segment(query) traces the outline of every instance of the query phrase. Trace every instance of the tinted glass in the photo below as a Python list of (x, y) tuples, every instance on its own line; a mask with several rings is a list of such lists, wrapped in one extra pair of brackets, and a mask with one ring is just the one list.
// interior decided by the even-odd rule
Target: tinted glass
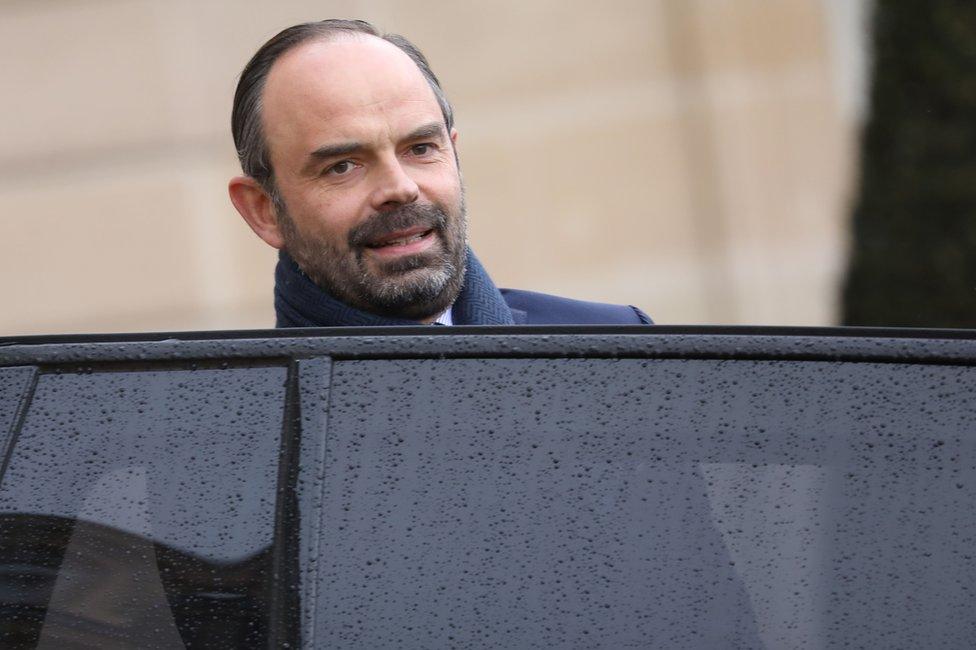
[(42, 374), (0, 489), (0, 627), (4, 647), (243, 647), (264, 644), (268, 622), (275, 496), (284, 396), (285, 368), (269, 367), (81, 374)]
[(29, 382), (35, 371), (33, 367), (12, 367), (10, 368), (0, 368), (0, 453), (6, 450), (8, 440), (20, 410), (24, 405), (28, 389)]
[(976, 629), (970, 591), (976, 579), (972, 548), (976, 533), (976, 370), (962, 366), (764, 361), (464, 359), (337, 362), (334, 367), (326, 443), (318, 598), (312, 643), (324, 647), (773, 647), (973, 647)]

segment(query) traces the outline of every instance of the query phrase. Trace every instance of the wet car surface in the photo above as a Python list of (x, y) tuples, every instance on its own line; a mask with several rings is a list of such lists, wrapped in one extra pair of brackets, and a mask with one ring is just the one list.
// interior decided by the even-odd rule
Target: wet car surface
[(976, 640), (974, 541), (976, 537), (976, 331), (637, 327), (633, 328), (462, 328), (265, 332), (8, 339), (0, 341), (0, 438), (5, 450), (0, 490), (0, 647), (673, 647), (678, 648), (971, 647)]

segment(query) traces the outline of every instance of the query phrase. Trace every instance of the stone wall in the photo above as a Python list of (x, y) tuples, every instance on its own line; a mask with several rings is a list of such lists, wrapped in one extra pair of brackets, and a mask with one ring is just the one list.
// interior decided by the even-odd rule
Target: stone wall
[(383, 0), (244, 2), (233, 0), (50, 0), (44, 3), (14, 0), (0, 4), (0, 130), (0, 334), (269, 327), (273, 324), (271, 294), (274, 253), (251, 233), (227, 200), (226, 181), (239, 170), (228, 130), (235, 76), (258, 45), (288, 24), (327, 17), (361, 17), (408, 36), (426, 52), (455, 105), (474, 246), (498, 284), (643, 307), (660, 323), (828, 324), (833, 323), (857, 130), (858, 65), (861, 12), (844, 9), (865, 0), (616, 0), (601, 3), (554, 0), (471, 2)]

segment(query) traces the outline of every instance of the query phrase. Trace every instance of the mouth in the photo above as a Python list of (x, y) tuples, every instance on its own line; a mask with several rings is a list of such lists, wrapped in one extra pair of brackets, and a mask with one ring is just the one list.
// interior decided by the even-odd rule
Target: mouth
[(436, 237), (435, 230), (431, 228), (414, 227), (413, 228), (386, 233), (365, 244), (366, 248), (383, 257), (413, 254), (425, 250), (434, 243)]

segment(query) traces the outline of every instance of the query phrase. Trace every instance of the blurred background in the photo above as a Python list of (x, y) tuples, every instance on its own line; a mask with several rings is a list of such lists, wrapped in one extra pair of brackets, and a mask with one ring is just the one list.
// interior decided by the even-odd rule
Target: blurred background
[[(918, 235), (908, 227), (891, 236), (903, 246), (891, 256), (874, 229), (902, 206), (908, 223), (934, 220), (905, 196), (906, 183), (939, 156), (915, 122), (916, 148), (891, 146), (900, 124), (873, 116), (875, 49), (905, 60), (904, 38), (931, 38), (911, 33), (938, 4), (950, 13), (930, 28), (954, 31), (959, 73), (971, 76), (974, 50), (972, 9), (960, 29), (948, 0), (917, 4), (924, 13), (885, 18), (892, 29), (871, 29), (881, 10), (898, 4), (863, 0), (495, 0), (488, 2), (385, 0), (243, 2), (238, 0), (6, 0), (0, 3), (0, 143), (0, 335), (273, 327), (272, 278), (275, 253), (252, 234), (227, 199), (226, 183), (239, 169), (228, 127), (237, 74), (262, 42), (290, 24), (329, 17), (360, 17), (411, 39), (426, 53), (456, 108), (473, 246), (498, 285), (641, 306), (659, 323), (832, 325), (837, 323), (976, 326), (971, 256), (952, 247), (973, 233), (937, 227), (949, 240), (936, 242), (935, 260), (954, 259), (943, 271), (961, 284), (961, 319), (937, 318), (906, 297), (906, 313), (921, 314), (921, 323), (899, 314), (855, 313), (863, 294), (886, 306), (877, 286), (900, 282), (897, 276), (871, 274), (877, 260), (913, 258)], [(964, 167), (976, 151), (957, 104), (976, 96), (971, 81), (929, 117), (928, 126), (957, 125), (943, 140)], [(924, 112), (929, 82), (908, 71), (887, 84), (886, 106)], [(906, 155), (911, 164), (873, 174), (862, 171), (861, 133), (874, 134), (875, 155), (888, 164)], [(975, 220), (965, 174), (954, 178), (953, 224)], [(862, 250), (857, 238), (876, 243)]]

